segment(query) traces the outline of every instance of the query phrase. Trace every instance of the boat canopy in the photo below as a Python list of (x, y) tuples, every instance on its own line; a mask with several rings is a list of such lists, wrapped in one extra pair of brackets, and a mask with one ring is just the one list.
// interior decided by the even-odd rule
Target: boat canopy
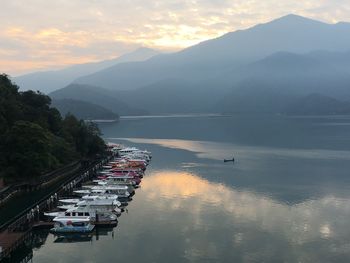
[(58, 216), (53, 219), (54, 222), (60, 222), (64, 223), (69, 221), (74, 222), (90, 222), (91, 218), (89, 216), (73, 217), (62, 216)]

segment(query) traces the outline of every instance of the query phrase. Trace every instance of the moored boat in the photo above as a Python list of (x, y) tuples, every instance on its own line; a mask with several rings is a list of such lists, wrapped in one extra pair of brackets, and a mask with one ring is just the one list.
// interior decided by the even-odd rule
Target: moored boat
[(55, 221), (54, 227), (50, 229), (50, 232), (55, 233), (87, 233), (92, 232), (95, 226), (91, 223), (91, 218), (88, 216), (75, 217), (63, 216), (58, 216), (53, 219), (54, 223)]

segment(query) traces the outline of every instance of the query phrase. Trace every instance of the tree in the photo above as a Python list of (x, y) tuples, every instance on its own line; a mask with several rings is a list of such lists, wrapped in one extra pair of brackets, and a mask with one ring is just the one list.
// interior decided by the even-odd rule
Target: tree
[(38, 176), (42, 173), (58, 166), (58, 160), (51, 153), (52, 143), (50, 133), (37, 124), (25, 121), (17, 121), (8, 131), (5, 137), (5, 141), (2, 149), (6, 152), (6, 161), (7, 167), (5, 167), (5, 173), (8, 173), (12, 176), (22, 176), (20, 177)]
[(57, 109), (50, 107), (51, 99), (47, 96), (38, 92), (31, 91), (19, 92), (17, 86), (11, 82), (7, 75), (3, 74), (0, 77), (0, 176), (5, 176), (8, 178), (26, 178), (30, 177), (34, 178), (46, 172), (73, 161), (86, 158), (94, 157), (105, 152), (105, 146), (104, 142), (100, 137), (101, 134), (96, 124), (90, 123), (86, 123), (69, 114), (63, 119)]

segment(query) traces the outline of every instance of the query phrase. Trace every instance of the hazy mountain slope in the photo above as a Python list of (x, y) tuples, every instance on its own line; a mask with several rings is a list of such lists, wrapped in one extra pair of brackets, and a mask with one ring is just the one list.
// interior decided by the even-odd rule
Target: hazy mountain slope
[(345, 51), (350, 47), (350, 23), (328, 24), (293, 15), (289, 15), (265, 24), (258, 25), (249, 29), (229, 33), (219, 38), (207, 41), (173, 54), (158, 56), (143, 62), (120, 64), (84, 77), (79, 78), (74, 82), (100, 86), (108, 89), (123, 90), (129, 90), (156, 83), (168, 79), (182, 79), (187, 81), (196, 82), (235, 68), (248, 64), (272, 54), (281, 51), (304, 53), (316, 50)]
[[(214, 100), (212, 90), (198, 92), (196, 89), (193, 89), (194, 84), (180, 79), (167, 79), (135, 90), (123, 91), (115, 91), (116, 96), (123, 101), (131, 101), (140, 108), (148, 110), (150, 114), (160, 114), (183, 113), (191, 113), (210, 112), (212, 109)], [(216, 94), (218, 98), (221, 95)]]
[(65, 99), (54, 100), (52, 102), (52, 106), (56, 108), (60, 111), (61, 115), (64, 116), (69, 113), (74, 114), (77, 118), (87, 120), (114, 120), (119, 118), (118, 114), (114, 113), (111, 111), (106, 109), (101, 106), (91, 103), (79, 100)]
[(288, 106), (285, 110), (284, 113), (291, 115), (333, 115), (350, 114), (350, 102), (346, 102), (337, 100), (333, 98), (319, 94), (311, 94), (302, 98)]
[[(120, 102), (127, 102), (131, 105), (136, 105), (138, 109), (144, 109), (153, 114), (180, 113), (205, 112), (255, 112), (278, 113), (283, 112), (286, 106), (296, 102), (302, 97), (312, 93), (319, 93), (340, 98), (350, 98), (350, 52), (339, 52), (318, 51), (302, 55), (285, 52), (279, 52), (247, 65), (223, 72), (212, 79), (204, 79), (195, 83), (184, 80), (172, 78), (166, 79), (137, 89), (125, 91), (114, 91), (105, 89), (95, 88), (88, 93), (80, 90), (73, 94), (69, 86), (59, 92), (69, 98), (80, 99), (83, 92), (86, 100), (114, 110), (114, 103), (115, 99), (110, 102), (111, 96)], [(122, 114), (130, 114), (130, 111), (126, 110)]]
[(340, 53), (319, 52), (302, 55), (282, 52), (274, 54), (263, 59), (222, 76), (219, 78), (225, 78), (227, 83), (231, 83), (231, 90), (217, 105), (217, 110), (224, 112), (279, 112), (284, 111), (286, 105), (294, 102), (300, 98), (312, 93), (319, 93), (337, 98), (350, 99), (350, 91), (349, 87), (350, 79), (350, 52)]
[(74, 84), (72, 84), (66, 87), (55, 91), (49, 94), (50, 97), (55, 100), (62, 99), (70, 99), (83, 101), (99, 105), (111, 111), (120, 115), (134, 115), (143, 114), (147, 112), (140, 109), (136, 106), (134, 107), (130, 106), (126, 103), (119, 100), (114, 93), (108, 90), (93, 86)]
[(255, 112), (278, 113), (284, 111), (286, 106), (311, 93), (322, 92), (330, 96), (335, 95), (340, 98), (350, 97), (350, 90), (349, 86), (350, 80), (350, 52), (325, 52), (319, 51), (303, 55), (285, 52), (279, 52), (260, 60), (230, 71), (226, 71), (209, 81), (205, 80), (195, 83), (177, 79), (167, 79), (135, 90), (125, 91), (116, 91), (117, 97), (123, 101), (132, 101), (141, 108), (146, 109), (152, 114), (169, 113), (206, 112)]
[(48, 93), (60, 88), (67, 86), (69, 84), (75, 79), (81, 76), (93, 73), (99, 71), (117, 64), (122, 63), (133, 61), (141, 61), (146, 60), (160, 53), (155, 50), (147, 48), (141, 48), (129, 53), (121, 56), (115, 59), (108, 60), (94, 63), (89, 63), (76, 65), (68, 67), (64, 69), (55, 71), (51, 71), (37, 72), (20, 76), (13, 78), (17, 85), (21, 86), (21, 90), (26, 90), (30, 89), (35, 90), (40, 90), (41, 92)]

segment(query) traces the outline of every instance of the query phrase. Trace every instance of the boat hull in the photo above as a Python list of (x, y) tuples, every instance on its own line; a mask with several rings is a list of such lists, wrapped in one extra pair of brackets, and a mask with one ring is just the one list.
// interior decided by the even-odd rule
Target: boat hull
[(55, 227), (51, 229), (50, 228), (50, 232), (55, 234), (70, 233), (89, 233), (93, 231), (95, 227), (96, 226), (92, 224), (88, 224), (90, 225), (82, 227), (78, 226), (71, 226)]

